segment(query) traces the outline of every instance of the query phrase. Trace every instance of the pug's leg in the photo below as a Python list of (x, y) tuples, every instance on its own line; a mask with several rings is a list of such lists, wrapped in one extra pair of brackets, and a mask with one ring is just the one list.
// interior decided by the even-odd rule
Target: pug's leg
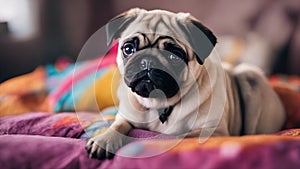
[(269, 84), (262, 71), (256, 67), (245, 64), (241, 64), (235, 68), (234, 73), (235, 79), (241, 90), (242, 98), (244, 102), (244, 134), (264, 134), (273, 133), (279, 131), (283, 126), (285, 119), (286, 114), (283, 106), (279, 98), (273, 89)]
[(130, 123), (124, 119), (118, 119), (111, 125), (105, 133), (99, 135), (92, 138), (88, 141), (86, 145), (86, 149), (89, 154), (90, 157), (99, 159), (112, 158), (117, 151), (119, 149), (123, 146), (128, 142), (127, 137), (128, 132), (132, 129), (132, 127)]

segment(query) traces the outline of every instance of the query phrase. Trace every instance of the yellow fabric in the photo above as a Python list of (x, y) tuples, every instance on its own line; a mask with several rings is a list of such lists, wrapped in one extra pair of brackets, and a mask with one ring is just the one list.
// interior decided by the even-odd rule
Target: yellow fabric
[(77, 103), (75, 107), (76, 107), (76, 111), (98, 111), (108, 107), (118, 105), (117, 93), (117, 89), (119, 84), (120, 79), (120, 75), (116, 66), (112, 66), (104, 73), (105, 74), (95, 81), (92, 86), (88, 88), (86, 92), (83, 96)]

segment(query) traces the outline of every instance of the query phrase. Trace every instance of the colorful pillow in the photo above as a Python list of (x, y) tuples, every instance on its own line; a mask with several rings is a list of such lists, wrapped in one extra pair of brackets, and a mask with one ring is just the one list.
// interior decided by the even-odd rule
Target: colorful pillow
[[(115, 67), (115, 57), (116, 53), (113, 53), (97, 58), (93, 60), (83, 62), (70, 65), (70, 67), (66, 68), (63, 72), (57, 73), (48, 73), (47, 85), (50, 92), (49, 97), (50, 106), (53, 112), (88, 110), (92, 110), (94, 111), (100, 108), (102, 109), (108, 106), (113, 106), (114, 104), (112, 100), (116, 97), (115, 90), (109, 87), (113, 87), (109, 84), (113, 79), (115, 74), (117, 74), (117, 70)], [(54, 72), (52, 66), (46, 70), (49, 72)], [(93, 106), (90, 100), (96, 100), (96, 102)], [(96, 97), (95, 93), (98, 94), (102, 94), (101, 97)], [(105, 83), (106, 85), (95, 86), (95, 84), (101, 84)], [(104, 92), (106, 97), (102, 97)], [(52, 87), (54, 83), (56, 87)], [(102, 106), (97, 106), (101, 104), (103, 102)]]

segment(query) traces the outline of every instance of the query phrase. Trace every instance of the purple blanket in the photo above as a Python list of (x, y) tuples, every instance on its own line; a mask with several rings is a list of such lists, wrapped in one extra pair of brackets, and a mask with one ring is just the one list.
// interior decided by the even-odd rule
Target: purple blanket
[(170, 136), (162, 135), (158, 133), (136, 129), (131, 131), (129, 135), (141, 139), (125, 146), (117, 152), (117, 156), (112, 160), (101, 160), (90, 159), (85, 149), (86, 140), (79, 137), (83, 134), (85, 128), (92, 124), (86, 123), (95, 115), (87, 113), (78, 114), (70, 113), (53, 114), (45, 113), (31, 113), (22, 115), (0, 118), (0, 168), (11, 169), (16, 168), (20, 169), (25, 168), (51, 169), (54, 168), (80, 168), (84, 169), (95, 168), (101, 169), (108, 168), (299, 168), (300, 164), (300, 137), (294, 137), (299, 135), (300, 129), (295, 129), (282, 132), (276, 135), (263, 135), (236, 137), (214, 137), (205, 142), (200, 144), (197, 138), (178, 140)]
[[(102, 161), (89, 159), (87, 154), (84, 148), (85, 140), (75, 139), (70, 138), (52, 137), (45, 136), (17, 135), (4, 135), (0, 137), (0, 160), (1, 168), (9, 169), (18, 168), (18, 169), (27, 168), (52, 169), (57, 168), (86, 168), (86, 169), (99, 167), (102, 162), (104, 166), (105, 165)], [(106, 161), (105, 163), (110, 163), (110, 161)]]
[[(300, 158), (299, 154), (300, 142), (291, 142), (288, 144), (279, 143), (267, 145), (254, 146), (244, 149), (240, 152), (239, 156), (235, 155), (236, 151), (233, 146), (231, 150), (224, 148), (220, 151), (219, 149), (195, 149), (194, 151), (168, 152), (155, 156), (147, 158), (129, 158), (117, 156), (112, 160), (106, 160), (102, 161), (98, 160), (90, 159), (84, 148), (85, 144), (84, 140), (68, 138), (22, 135), (4, 135), (0, 137), (0, 160), (1, 168), (9, 169), (10, 168), (36, 168), (40, 169), (59, 168), (80, 168), (84, 169), (125, 168), (227, 168), (298, 168), (300, 165)], [(139, 143), (133, 143), (120, 150), (124, 151), (131, 146), (138, 147)], [(152, 151), (159, 151), (159, 147), (152, 147)], [(150, 150), (143, 150), (145, 152)]]
[(0, 118), (0, 135), (7, 134), (21, 134), (38, 135), (59, 137), (65, 137), (78, 138), (83, 133), (83, 129), (74, 113), (62, 113), (53, 115), (49, 113), (30, 113), (21, 115), (13, 116), (9, 116)]

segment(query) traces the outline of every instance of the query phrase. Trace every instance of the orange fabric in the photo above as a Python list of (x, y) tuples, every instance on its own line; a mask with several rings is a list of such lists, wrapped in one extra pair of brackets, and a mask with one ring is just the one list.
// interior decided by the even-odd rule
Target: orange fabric
[(33, 71), (33, 72), (10, 79), (0, 84), (0, 96), (6, 95), (9, 94), (24, 94), (29, 93), (33, 91), (36, 91), (45, 89), (45, 82), (46, 74), (44, 69), (40, 67)]
[(276, 92), (280, 98), (285, 108), (287, 115), (287, 119), (286, 124), (284, 128), (287, 129), (300, 127), (300, 93), (292, 89), (288, 86), (283, 84), (275, 83), (277, 84), (272, 84), (273, 87)]
[(21, 114), (29, 112), (48, 111), (48, 103), (46, 98), (47, 94), (45, 91), (45, 82), (46, 74), (44, 68), (38, 68), (31, 73), (16, 77), (6, 81), (0, 84), (0, 117), (10, 115), (14, 115)]
[(66, 117), (57, 122), (53, 127), (55, 129), (59, 128), (63, 126), (70, 126), (72, 124), (78, 124), (79, 122), (79, 121), (78, 117), (74, 116), (70, 116)]
[(277, 142), (288, 141), (300, 141), (300, 137), (287, 136), (281, 135), (282, 136), (272, 135), (250, 135), (246, 136), (239, 136), (234, 137), (234, 136), (211, 137), (205, 141), (203, 143), (199, 142), (199, 138), (188, 138), (180, 140), (176, 140), (172, 139), (170, 140), (150, 141), (145, 142), (148, 148), (149, 147), (159, 148), (164, 149), (168, 148), (170, 152), (194, 151), (198, 149), (207, 149), (222, 148), (222, 146), (227, 147), (235, 147), (233, 148), (240, 147), (246, 147), (258, 145), (264, 145)]

